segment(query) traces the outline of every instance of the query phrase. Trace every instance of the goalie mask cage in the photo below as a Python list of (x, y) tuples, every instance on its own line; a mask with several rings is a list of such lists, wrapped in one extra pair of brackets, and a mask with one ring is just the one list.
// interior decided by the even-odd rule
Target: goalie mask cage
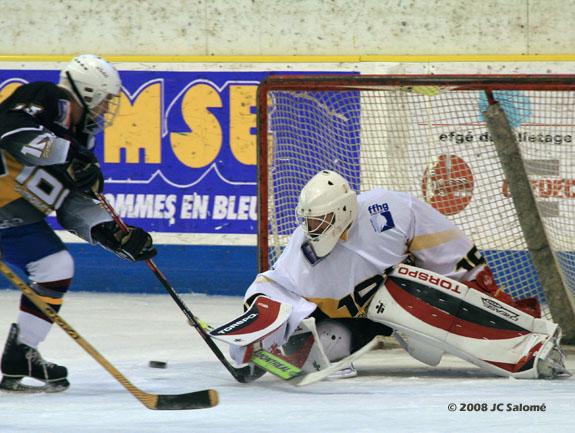
[(275, 262), (297, 224), (295, 209), (301, 188), (320, 169), (332, 169), (343, 175), (358, 193), (377, 187), (408, 192), (423, 200), (455, 222), (478, 246), (493, 271), (498, 285), (515, 298), (537, 297), (541, 302), (544, 317), (552, 318), (562, 326), (565, 340), (574, 341), (575, 328), (573, 295), (575, 288), (575, 76), (431, 76), (379, 76), (333, 75), (281, 76), (269, 76), (258, 88), (258, 185), (259, 207), (258, 236), (259, 271), (265, 271)]

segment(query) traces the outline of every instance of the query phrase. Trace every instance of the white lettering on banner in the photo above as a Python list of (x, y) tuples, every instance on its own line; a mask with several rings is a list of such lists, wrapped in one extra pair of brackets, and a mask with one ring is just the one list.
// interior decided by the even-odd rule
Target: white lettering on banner
[(231, 220), (237, 220), (237, 214), (235, 211), (235, 207), (236, 197), (234, 196), (230, 196), (228, 200), (228, 211), (226, 217), (226, 219)]
[(226, 196), (216, 195), (214, 199), (214, 204), (212, 212), (212, 219), (217, 220), (224, 219), (227, 213), (227, 208), (228, 200)]
[(214, 203), (212, 211), (212, 218), (216, 220), (224, 219), (231, 220), (251, 220), (255, 221), (257, 218), (257, 196), (230, 196), (216, 195), (214, 198)]
[(211, 196), (206, 194), (202, 195), (196, 193), (183, 195), (179, 198), (176, 194), (130, 194), (118, 193), (105, 195), (121, 217), (145, 219), (168, 219), (170, 225), (175, 224), (178, 218), (182, 220), (198, 219), (203, 220), (220, 220), (257, 221), (257, 197), (249, 195), (219, 195)]
[(115, 209), (121, 217), (138, 218), (163, 219), (169, 219), (171, 224), (175, 224), (176, 205), (177, 199), (177, 195), (153, 194), (117, 194), (112, 202)]
[(249, 196), (240, 196), (239, 201), (237, 214), (238, 216), (238, 220), (248, 220), (249, 216), (250, 205), (251, 197)]
[(184, 195), (182, 198), (182, 203), (180, 215), (180, 219), (206, 219), (208, 216), (209, 195), (200, 195), (195, 193), (192, 195)]

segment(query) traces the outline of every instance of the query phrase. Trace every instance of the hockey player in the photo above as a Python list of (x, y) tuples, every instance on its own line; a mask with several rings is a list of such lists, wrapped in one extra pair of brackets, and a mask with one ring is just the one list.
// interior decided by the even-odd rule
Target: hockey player
[(430, 365), (437, 365), (445, 352), (456, 355), (496, 374), (527, 378), (550, 377), (566, 373), (563, 355), (559, 347), (560, 330), (556, 324), (540, 318), (540, 309), (536, 298), (516, 301), (497, 287), (491, 271), (473, 242), (450, 221), (432, 207), (408, 194), (381, 189), (376, 189), (357, 195), (340, 174), (326, 170), (320, 172), (307, 183), (300, 194), (297, 212), (301, 222), (273, 268), (257, 276), (246, 292), (246, 308), (261, 294), (288, 307), (289, 314), (283, 324), (271, 332), (261, 331), (265, 337), (249, 345), (232, 344), (231, 355), (239, 363), (248, 363), (255, 344), (272, 351), (286, 342), (303, 320), (315, 316), (319, 338), (329, 362), (341, 359), (359, 348), (376, 335), (394, 335), (412, 356)]
[[(97, 159), (92, 151), (96, 134), (112, 123), (118, 107), (121, 85), (119, 74), (109, 62), (95, 55), (80, 55), (72, 60), (61, 72), (59, 83), (35, 82), (21, 86), (0, 105), (0, 251), (3, 259), (19, 268), (29, 276), (34, 291), (57, 312), (60, 308), (74, 273), (73, 259), (60, 239), (45, 221), (46, 216), (54, 210), (61, 226), (92, 244), (99, 244), (131, 262), (152, 258), (156, 252), (149, 234), (140, 228), (131, 227), (128, 233), (123, 232), (95, 199), (95, 192), (103, 192), (103, 177)], [(17, 322), (12, 324), (1, 360), (2, 379), (0, 389), (11, 391), (26, 391), (31, 388), (20, 382), (26, 376), (45, 382), (33, 390), (60, 391), (69, 387), (66, 368), (44, 360), (36, 348), (45, 339), (52, 325), (51, 321), (22, 294)]]

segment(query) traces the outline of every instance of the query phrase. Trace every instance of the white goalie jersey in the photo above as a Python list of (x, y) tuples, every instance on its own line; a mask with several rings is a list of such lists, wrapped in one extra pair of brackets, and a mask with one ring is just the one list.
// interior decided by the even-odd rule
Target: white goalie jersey
[(447, 218), (430, 206), (408, 194), (381, 189), (375, 189), (358, 195), (358, 209), (357, 218), (348, 231), (345, 239), (341, 239), (330, 254), (312, 265), (301, 250), (305, 239), (301, 226), (296, 229), (287, 246), (273, 268), (259, 275), (247, 290), (246, 299), (260, 293), (282, 302), (291, 304), (294, 308), (289, 323), (287, 335), (294, 330), (298, 323), (317, 308), (331, 318), (346, 318), (365, 317), (367, 304), (384, 280), (383, 274), (389, 268), (405, 261), (410, 257), (415, 260), (414, 265), (433, 271), (459, 281), (471, 280), (483, 268), (485, 261), (479, 254), (472, 241)]
[[(357, 217), (329, 254), (319, 260), (310, 254), (303, 229), (298, 227), (273, 268), (259, 275), (247, 290), (246, 299), (262, 294), (282, 304), (290, 305), (289, 314), (281, 326), (266, 336), (262, 343), (264, 349), (284, 344), (302, 321), (317, 309), (330, 318), (365, 318), (393, 329), (400, 342), (412, 356), (429, 365), (437, 365), (445, 352), (450, 353), (499, 375), (523, 378), (554, 377), (568, 374), (564, 366), (564, 356), (559, 347), (561, 332), (556, 324), (517, 308), (511, 297), (491, 297), (491, 289), (497, 285), (492, 281), (486, 286), (477, 283), (491, 275), (485, 261), (469, 238), (451, 222), (432, 207), (406, 193), (376, 189), (357, 196)], [(231, 350), (232, 357), (238, 362), (247, 362), (246, 349), (238, 346)], [(405, 265), (406, 260), (415, 266)]]

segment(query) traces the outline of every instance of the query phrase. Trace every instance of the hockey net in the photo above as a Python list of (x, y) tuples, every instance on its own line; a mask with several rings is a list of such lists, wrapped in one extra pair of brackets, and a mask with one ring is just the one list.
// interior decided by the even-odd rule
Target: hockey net
[(408, 192), (425, 201), (452, 220), (476, 243), (492, 269), (499, 286), (516, 298), (538, 297), (548, 318), (552, 312), (537, 271), (534, 266), (501, 163), (483, 113), (494, 100), (499, 103), (515, 136), (536, 206), (528, 212), (539, 212), (567, 294), (561, 294), (566, 308), (572, 308), (572, 297), (575, 287), (575, 76), (271, 76), (260, 85), (258, 96), (259, 260), (260, 270), (265, 270), (275, 262), (296, 226), (295, 209), (301, 188), (320, 169), (332, 169), (342, 174), (358, 193), (377, 187)]

